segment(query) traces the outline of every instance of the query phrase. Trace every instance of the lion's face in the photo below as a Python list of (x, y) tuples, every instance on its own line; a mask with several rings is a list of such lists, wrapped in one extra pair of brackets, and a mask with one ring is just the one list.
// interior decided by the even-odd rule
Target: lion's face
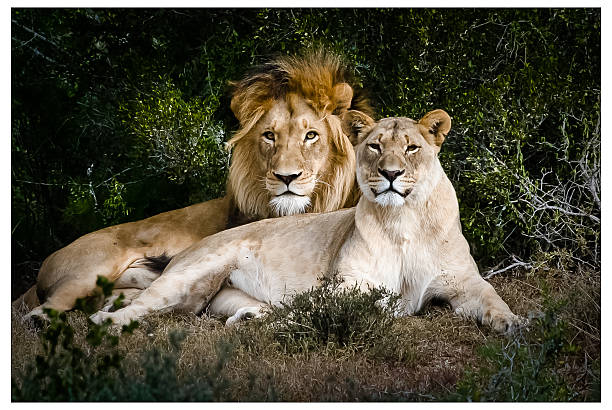
[(269, 204), (275, 215), (282, 216), (303, 213), (311, 203), (313, 193), (317, 184), (321, 181), (321, 174), (326, 171), (326, 159), (330, 154), (330, 128), (326, 119), (320, 118), (310, 106), (302, 99), (291, 93), (283, 101), (278, 99), (252, 130), (250, 137), (257, 142), (258, 178), (264, 185), (269, 195)]
[(230, 107), (240, 123), (240, 128), (228, 143), (228, 147), (233, 149), (228, 182), (228, 193), (241, 213), (255, 219), (295, 214), (305, 212), (329, 212), (354, 203), (355, 153), (351, 142), (343, 132), (340, 117), (350, 109), (368, 113), (372, 109), (358, 87), (351, 86), (346, 69), (338, 56), (322, 51), (317, 51), (298, 57), (282, 56), (264, 65), (236, 83)]
[[(441, 172), (437, 157), (444, 136), (450, 128), (450, 117), (441, 109), (429, 113), (418, 122), (408, 118), (387, 118), (375, 123), (367, 119), (362, 122), (358, 134), (360, 143), (357, 149), (357, 180), (364, 196), (369, 200), (385, 207), (420, 204), (427, 198), (439, 179)], [(351, 121), (355, 125), (355, 117)]]
[(352, 144), (342, 130), (340, 118), (329, 111), (320, 113), (302, 96), (290, 93), (284, 97), (269, 102), (261, 116), (234, 146), (233, 159), (230, 169), (229, 186), (241, 210), (247, 214), (263, 217), (284, 216), (307, 212), (325, 212), (341, 208), (349, 196), (353, 185), (355, 170), (355, 154)]

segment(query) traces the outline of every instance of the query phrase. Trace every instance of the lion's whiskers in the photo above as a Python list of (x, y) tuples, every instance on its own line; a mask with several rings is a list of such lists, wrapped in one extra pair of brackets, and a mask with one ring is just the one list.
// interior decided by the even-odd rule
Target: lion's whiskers
[(328, 186), (330, 188), (332, 188), (332, 185), (327, 182), (320, 179), (315, 179), (315, 184), (320, 184)]

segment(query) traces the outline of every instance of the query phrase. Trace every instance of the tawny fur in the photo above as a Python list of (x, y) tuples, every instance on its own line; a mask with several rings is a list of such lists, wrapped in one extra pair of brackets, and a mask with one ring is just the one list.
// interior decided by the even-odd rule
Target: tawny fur
[(228, 281), (240, 297), (231, 304), (216, 307), (233, 314), (226, 323), (232, 324), (244, 318), (264, 314), (266, 306), (279, 304), (296, 294), (318, 285), (320, 277), (333, 273), (340, 274), (346, 287), (357, 284), (364, 290), (381, 286), (402, 296), (400, 314), (413, 315), (434, 297), (448, 301), (456, 313), (478, 320), (503, 332), (511, 330), (521, 323), (519, 319), (480, 275), (461, 231), (456, 194), (437, 157), (441, 144), (450, 128), (450, 117), (443, 110), (434, 110), (417, 122), (407, 118), (391, 118), (375, 123), (366, 115), (355, 111), (345, 115), (345, 128), (359, 144), (357, 148), (357, 178), (363, 194), (356, 208), (331, 212), (265, 220), (222, 232), (204, 239), (175, 257), (161, 276), (130, 305), (114, 313), (99, 312), (91, 317), (96, 323), (109, 319), (122, 325), (154, 311), (181, 310), (200, 312), (211, 301), (220, 288)]
[[(354, 106), (369, 113), (369, 105), (356, 87), (350, 84), (346, 69), (337, 56), (320, 50), (298, 57), (280, 57), (235, 83), (231, 106), (241, 126), (227, 146), (233, 151), (226, 197), (163, 213), (144, 220), (110, 227), (85, 235), (49, 256), (42, 264), (36, 284), (12, 305), (16, 308), (32, 310), (27, 316), (42, 315), (43, 308), (62, 310), (72, 309), (76, 299), (93, 293), (98, 275), (116, 281), (116, 285), (134, 297), (160, 274), (143, 264), (143, 258), (163, 254), (174, 255), (206, 236), (246, 222), (290, 213), (330, 211), (355, 204), (354, 171), (354, 152), (350, 142), (342, 130), (338, 116)], [(279, 133), (277, 145), (270, 149), (262, 145), (261, 130), (271, 128), (272, 124)], [(275, 198), (284, 183), (275, 176), (288, 173), (302, 174), (286, 187), (292, 192), (297, 191), (299, 195), (290, 193)], [(305, 143), (305, 127), (315, 128), (320, 135), (316, 141)], [(234, 291), (219, 293), (218, 298), (235, 297), (238, 303), (242, 300)]]

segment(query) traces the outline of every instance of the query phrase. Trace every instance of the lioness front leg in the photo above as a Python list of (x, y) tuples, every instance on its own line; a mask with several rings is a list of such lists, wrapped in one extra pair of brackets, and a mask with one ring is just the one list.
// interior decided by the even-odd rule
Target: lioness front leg
[(475, 319), (484, 324), (493, 327), (496, 331), (504, 333), (512, 332), (523, 324), (523, 320), (512, 312), (508, 306), (495, 291), (491, 284), (485, 281), (478, 273), (459, 274), (445, 273), (432, 284), (435, 289), (433, 293), (439, 295), (450, 303), (456, 314), (466, 317)]
[(222, 288), (212, 300), (208, 308), (209, 313), (213, 315), (224, 315), (229, 317), (226, 321), (226, 326), (231, 326), (245, 320), (255, 318), (262, 316), (264, 309), (270, 306), (268, 304), (253, 298), (241, 290), (229, 286)]
[(208, 263), (193, 266), (187, 269), (178, 269), (174, 270), (169, 267), (150, 287), (146, 289), (128, 306), (113, 312), (106, 312), (100, 311), (90, 317), (92, 321), (99, 324), (110, 318), (114, 324), (121, 325), (126, 324), (147, 314), (155, 312), (162, 312), (174, 310), (183, 311), (190, 311), (196, 313), (201, 311), (222, 286), (229, 273), (229, 269), (222, 263)]
[(111, 296), (104, 301), (104, 306), (99, 310), (102, 311), (107, 312), (113, 309), (116, 301), (122, 294), (123, 298), (121, 305), (123, 307), (127, 306), (142, 293), (143, 289), (128, 289), (113, 289)]

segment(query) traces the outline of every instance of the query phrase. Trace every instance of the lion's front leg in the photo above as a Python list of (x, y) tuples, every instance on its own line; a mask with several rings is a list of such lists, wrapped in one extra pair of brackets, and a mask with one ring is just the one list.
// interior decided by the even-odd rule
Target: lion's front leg
[(432, 283), (432, 293), (448, 301), (456, 313), (462, 316), (475, 319), (484, 324), (493, 327), (497, 332), (506, 333), (514, 331), (524, 323), (523, 319), (514, 314), (489, 283), (484, 280), (477, 272), (465, 273), (453, 273), (445, 272)]

